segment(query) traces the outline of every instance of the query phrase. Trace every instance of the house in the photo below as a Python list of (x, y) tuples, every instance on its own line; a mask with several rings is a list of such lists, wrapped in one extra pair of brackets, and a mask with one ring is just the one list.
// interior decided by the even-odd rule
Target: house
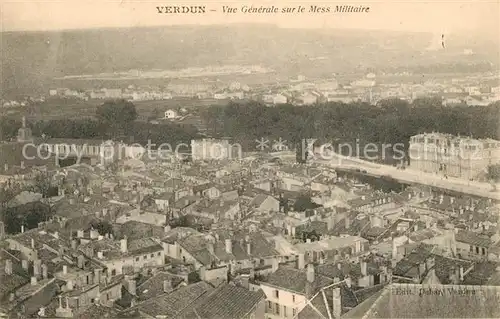
[(235, 201), (226, 201), (223, 199), (219, 199), (212, 201), (205, 200), (198, 203), (194, 205), (190, 211), (190, 214), (197, 217), (210, 219), (216, 222), (224, 219), (231, 220), (235, 220), (240, 217), (240, 206), (239, 202)]
[(295, 245), (295, 249), (300, 253), (305, 255), (306, 260), (310, 262), (325, 262), (326, 260), (347, 259), (369, 253), (368, 241), (366, 239), (356, 236), (348, 236), (336, 237), (332, 236), (327, 239), (312, 242), (310, 239), (305, 243), (300, 243)]
[(122, 312), (119, 317), (140, 318), (181, 318), (183, 317), (193, 310), (193, 307), (202, 297), (207, 295), (215, 289), (212, 286), (202, 281), (189, 285), (185, 286), (170, 292), (164, 293), (139, 303), (132, 307)]
[(177, 111), (172, 109), (168, 109), (170, 110), (165, 111), (164, 115), (164, 119), (174, 119), (179, 117), (179, 115)]
[(446, 257), (433, 253), (421, 246), (419, 246), (408, 254), (402, 259), (397, 262), (393, 270), (393, 281), (405, 283), (424, 283), (453, 284), (457, 284), (463, 281), (465, 276), (474, 268), (473, 262), (459, 259)]
[(144, 267), (151, 265), (161, 266), (165, 263), (163, 247), (153, 238), (147, 238), (147, 237), (129, 241), (125, 238), (121, 239), (119, 242), (105, 238), (101, 240), (92, 241), (79, 247), (79, 250), (87, 256), (91, 256), (96, 263), (106, 268), (110, 277), (123, 274), (125, 269), (130, 268), (137, 271)]
[(185, 318), (224, 318), (239, 319), (264, 318), (265, 312), (265, 296), (262, 291), (251, 291), (243, 287), (232, 284), (225, 283), (216, 288), (215, 290), (203, 296), (191, 308)]
[(324, 288), (333, 284), (333, 280), (315, 273), (314, 264), (308, 264), (306, 269), (304, 262), (299, 259), (298, 268), (279, 266), (277, 262), (273, 265), (274, 272), (267, 277), (264, 281), (260, 281), (260, 286), (266, 296), (266, 314), (265, 318), (288, 318), (286, 317), (295, 318), (300, 311), (305, 308), (309, 299), (314, 296)]
[(185, 263), (194, 265), (195, 269), (199, 269), (203, 266), (209, 269), (226, 265), (230, 267), (231, 272), (235, 272), (243, 269), (248, 269), (257, 266), (270, 266), (279, 255), (272, 244), (260, 233), (252, 233), (240, 232), (231, 234), (226, 232), (218, 232), (213, 235), (194, 235), (179, 239), (173, 248), (169, 250), (170, 254), (169, 257), (180, 260)]
[(348, 201), (348, 205), (354, 210), (366, 213), (375, 213), (389, 210), (397, 208), (399, 205), (395, 200), (392, 194), (383, 194), (366, 195), (362, 195), (361, 197), (353, 199)]
[(389, 270), (390, 262), (389, 264), (383, 260), (378, 260), (370, 255), (370, 258), (361, 259), (359, 263), (355, 263), (347, 261), (342, 261), (334, 263), (324, 264), (318, 265), (317, 270), (318, 273), (332, 279), (348, 281), (348, 286), (356, 287), (356, 289), (372, 287), (378, 285), (388, 283), (391, 279), (391, 271)]
[(264, 194), (259, 194), (253, 198), (249, 204), (248, 203), (249, 208), (254, 210), (260, 214), (267, 214), (273, 212), (278, 212), (280, 208), (280, 204), (279, 200), (272, 196)]
[(466, 230), (456, 230), (455, 233), (454, 238), (456, 242), (456, 252), (464, 258), (471, 259), (487, 259), (489, 250), (494, 244), (490, 238), (486, 236), (470, 231)]

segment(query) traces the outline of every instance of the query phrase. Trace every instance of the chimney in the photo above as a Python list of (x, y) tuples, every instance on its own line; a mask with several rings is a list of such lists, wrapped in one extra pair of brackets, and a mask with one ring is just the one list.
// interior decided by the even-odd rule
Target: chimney
[(8, 171), (9, 167), (9, 165), (8, 164), (4, 164), (4, 171)]
[(333, 229), (334, 225), (334, 220), (333, 215), (331, 218), (330, 216), (327, 220), (327, 230), (329, 231)]
[(360, 264), (361, 269), (361, 273), (363, 277), (366, 276), (367, 276), (367, 262), (365, 261), (361, 261)]
[(53, 237), (57, 239), (59, 239), (59, 234), (57, 231), (53, 233)]
[(37, 277), (33, 276), (31, 278), (31, 285), (37, 285)]
[(99, 283), (100, 283), (100, 279), (101, 269), (94, 269), (94, 284)]
[(48, 268), (46, 264), (42, 264), (41, 268), (42, 270), (42, 277), (43, 279), (47, 279), (48, 277)]
[(128, 251), (128, 246), (127, 239), (126, 237), (120, 240), (120, 248), (122, 253), (127, 253)]
[(309, 283), (313, 283), (315, 279), (315, 273), (313, 264), (308, 264), (307, 267), (307, 280)]
[(69, 204), (72, 205), (76, 204), (75, 203), (75, 199), (74, 198), (70, 198), (69, 200)]
[(24, 233), (25, 229), (25, 226), (23, 225), (21, 225), (21, 233)]
[(68, 291), (72, 291), (74, 288), (73, 282), (71, 279), (66, 282), (66, 287)]
[(435, 258), (433, 257), (428, 257), (426, 260), (426, 269), (429, 270), (433, 268), (434, 268), (435, 262)]
[(66, 275), (67, 273), (67, 265), (63, 265), (63, 274)]
[(28, 260), (24, 260), (23, 258), (22, 263), (22, 267), (24, 270), (28, 270), (29, 264)]
[(423, 278), (424, 275), (426, 270), (426, 264), (423, 262), (422, 261), (419, 265), (419, 274), (420, 278)]
[(170, 225), (166, 225), (165, 227), (164, 225), (164, 232), (167, 233), (171, 230), (171, 226)]
[(35, 249), (35, 241), (32, 237), (31, 239), (31, 248), (34, 249)]
[(232, 243), (231, 239), (226, 239), (225, 242), (225, 247), (226, 253), (231, 254), (232, 254)]
[(418, 225), (416, 222), (413, 227), (413, 231), (415, 232), (418, 231)]
[(307, 238), (306, 241), (306, 243), (309, 243), (307, 244), (311, 243), (311, 239), (309, 238)]
[(216, 254), (214, 252), (214, 244), (210, 242), (208, 243), (207, 244), (207, 249), (212, 255)]
[(23, 169), (25, 168), (25, 163), (26, 162), (22, 161), (20, 163), (20, 168)]
[(301, 252), (298, 256), (298, 269), (304, 269), (305, 267), (305, 255), (302, 253)]
[(83, 269), (84, 269), (85, 259), (83, 255), (79, 255), (77, 258), (78, 268)]
[(460, 281), (463, 281), (464, 279), (464, 267), (461, 265), (459, 268), (459, 277)]
[(84, 231), (82, 229), (78, 229), (80, 230), (77, 230), (77, 238), (83, 238), (84, 236)]
[(348, 276), (344, 279), (344, 280), (347, 287), (350, 288), (351, 288), (352, 282), (351, 278)]
[(279, 267), (279, 263), (277, 259), (275, 257), (272, 261), (272, 271), (273, 273), (277, 271)]
[(37, 277), (37, 278), (41, 276), (41, 260), (37, 259), (33, 261), (33, 276)]
[(93, 239), (97, 239), (99, 235), (99, 232), (95, 229), (91, 229), (90, 232), (90, 238)]
[(127, 281), (128, 286), (128, 290), (130, 294), (135, 295), (136, 295), (136, 282), (134, 278), (129, 278)]
[(103, 251), (98, 251), (97, 254), (98, 259), (103, 259), (104, 258), (103, 255)]
[(337, 263), (337, 268), (338, 270), (342, 270), (342, 264), (341, 263)]
[(253, 281), (254, 279), (255, 281), (255, 270), (253, 267), (250, 269), (249, 280)]
[(251, 243), (249, 242), (247, 242), (246, 247), (247, 251), (247, 255), (251, 255)]
[(393, 259), (397, 259), (398, 251), (396, 241), (393, 237), (392, 242), (392, 257)]
[(345, 228), (347, 231), (350, 227), (350, 218), (346, 216), (345, 219)]
[(332, 315), (333, 319), (339, 319), (341, 315), (342, 311), (342, 307), (341, 298), (340, 288), (336, 287), (334, 288), (333, 289), (333, 298), (332, 311)]
[(168, 293), (172, 291), (173, 290), (172, 281), (171, 279), (167, 279), (163, 281), (163, 291), (166, 293)]
[(13, 270), (13, 266), (12, 261), (11, 259), (7, 259), (5, 263), (5, 271), (6, 275), (12, 275)]

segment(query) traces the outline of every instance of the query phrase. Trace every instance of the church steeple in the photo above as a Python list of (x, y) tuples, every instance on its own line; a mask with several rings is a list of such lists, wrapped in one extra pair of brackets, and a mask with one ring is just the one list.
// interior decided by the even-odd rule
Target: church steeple
[(33, 141), (32, 137), (32, 133), (31, 129), (26, 126), (26, 119), (24, 115), (22, 118), (22, 127), (18, 130), (17, 141), (20, 142), (29, 142)]

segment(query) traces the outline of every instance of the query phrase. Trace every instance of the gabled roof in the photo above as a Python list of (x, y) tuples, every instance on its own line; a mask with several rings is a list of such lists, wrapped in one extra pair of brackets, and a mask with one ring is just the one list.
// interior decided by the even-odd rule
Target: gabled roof
[(199, 301), (192, 311), (188, 311), (188, 313), (181, 318), (207, 318), (205, 319), (228, 318), (235, 319), (244, 318), (256, 308), (259, 302), (265, 299), (265, 295), (261, 290), (257, 291), (251, 291), (245, 288), (230, 284), (223, 284), (211, 293)]
[[(279, 267), (277, 271), (269, 275), (265, 281), (261, 282), (262, 285), (269, 285), (278, 288), (294, 292), (299, 294), (306, 295), (307, 273), (305, 269), (303, 270), (298, 269), (289, 267)], [(316, 273), (315, 278), (313, 285), (313, 293), (315, 293), (322, 288), (327, 286), (333, 284), (333, 279), (317, 274)]]

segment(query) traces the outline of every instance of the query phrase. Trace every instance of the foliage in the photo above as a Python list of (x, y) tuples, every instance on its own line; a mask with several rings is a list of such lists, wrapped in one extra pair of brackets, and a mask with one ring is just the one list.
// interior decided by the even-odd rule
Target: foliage
[(487, 171), (487, 179), (492, 181), (495, 182), (495, 183), (500, 181), (500, 165), (498, 164), (494, 165), (492, 165), (488, 166)]
[(113, 228), (112, 224), (108, 221), (102, 220), (96, 221), (98, 220), (91, 222), (91, 227), (97, 230), (98, 231), (100, 235), (104, 236), (107, 234), (113, 234)]
[(311, 197), (306, 195), (300, 195), (295, 202), (293, 207), (294, 211), (301, 212), (305, 211), (309, 209), (314, 209), (322, 206), (317, 204), (313, 202), (312, 203)]
[(40, 202), (35, 202), (13, 207), (9, 207), (3, 210), (2, 219), (5, 225), (6, 233), (14, 234), (19, 233), (22, 225), (24, 225), (26, 229), (30, 229), (38, 227), (38, 223), (48, 220), (53, 214), (49, 206), (44, 204)]
[(134, 121), (137, 117), (137, 113), (134, 104), (128, 101), (124, 100), (111, 100), (104, 103), (97, 109), (96, 114), (98, 119), (102, 122), (112, 126), (124, 127), (128, 125)]

